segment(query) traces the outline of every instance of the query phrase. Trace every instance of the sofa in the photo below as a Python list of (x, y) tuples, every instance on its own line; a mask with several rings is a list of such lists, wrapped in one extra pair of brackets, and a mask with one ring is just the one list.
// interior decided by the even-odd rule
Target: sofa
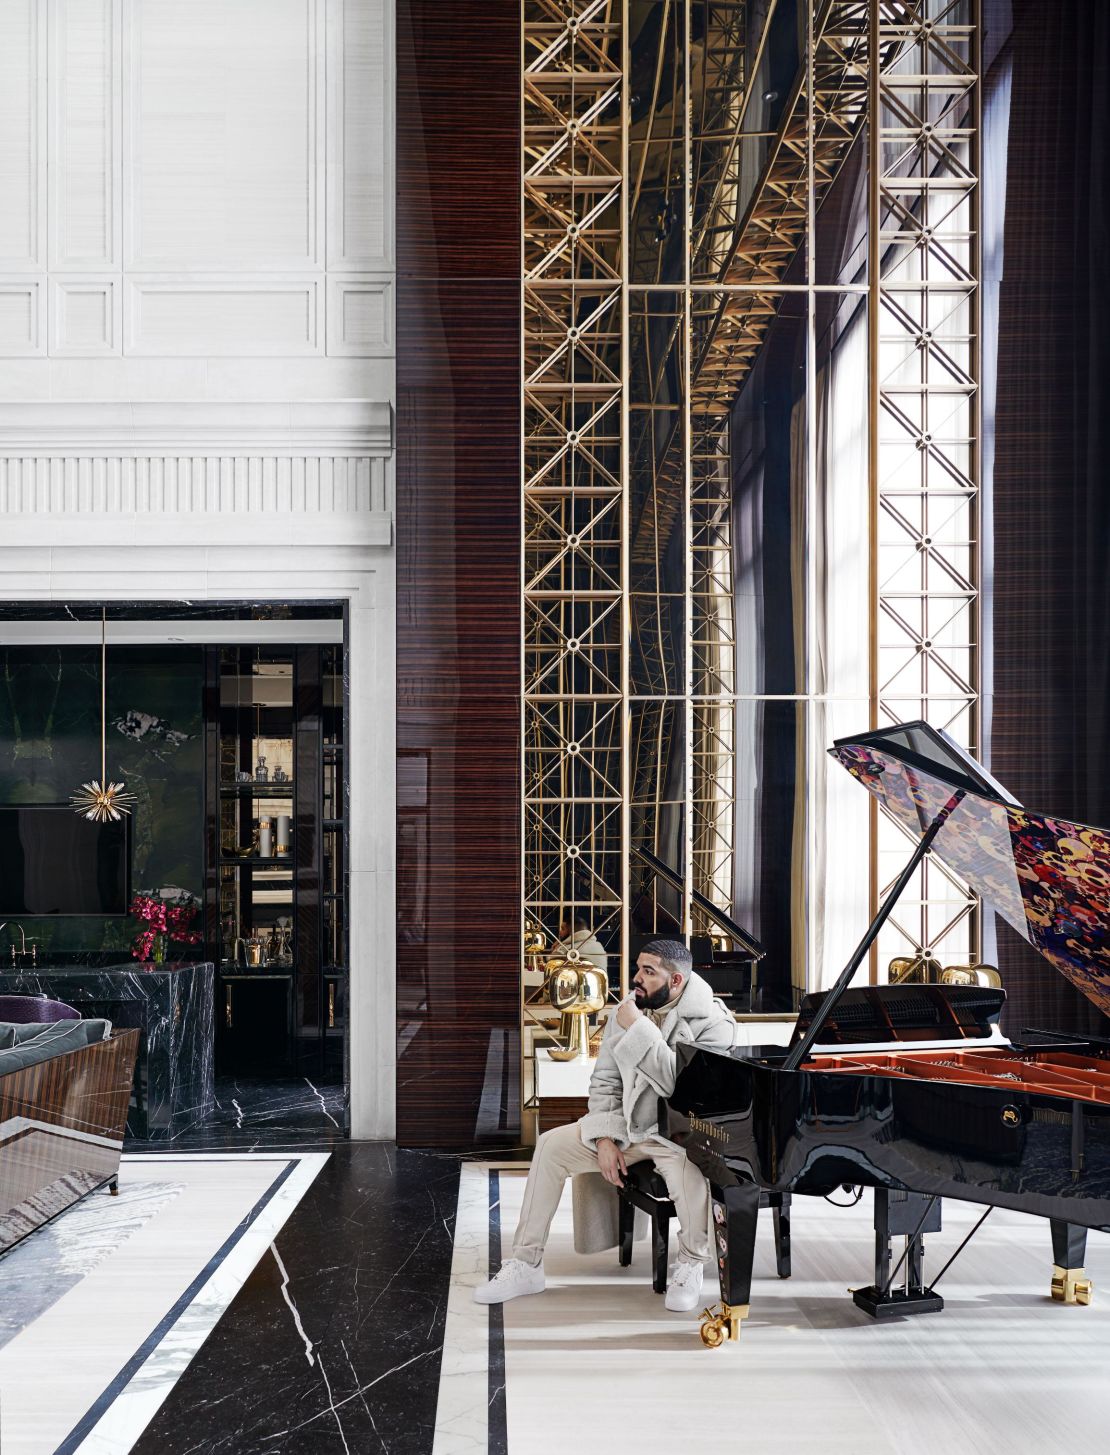
[(115, 1031), (106, 1020), (61, 1019), (44, 1022), (0, 1021), (0, 1255), (89, 1193), (105, 1186), (115, 1192), (139, 1037), (138, 1029)]

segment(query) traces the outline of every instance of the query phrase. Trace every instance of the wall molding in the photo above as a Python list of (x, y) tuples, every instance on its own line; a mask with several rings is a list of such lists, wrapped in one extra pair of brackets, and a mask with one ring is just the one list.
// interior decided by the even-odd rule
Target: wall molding
[[(324, 310), (322, 278), (314, 276), (259, 275), (254, 276), (138, 275), (125, 275), (124, 312), (125, 351), (129, 356), (220, 357), (304, 357), (324, 353)], [(284, 308), (285, 332), (269, 331)], [(161, 304), (165, 314), (160, 323), (151, 321)], [(241, 317), (238, 330), (232, 325), (237, 304)], [(268, 332), (264, 338), (260, 326), (264, 321)]]
[[(143, 24), (149, 21), (150, 0), (129, 0), (123, 19), (123, 48), (124, 58), (122, 134), (124, 167), (123, 228), (125, 270), (130, 273), (238, 273), (250, 278), (266, 272), (322, 269), (324, 260), (325, 231), (324, 218), (327, 167), (325, 98), (326, 54), (325, 0), (300, 0), (303, 53), (297, 56), (304, 69), (304, 133), (285, 155), (305, 157), (306, 167), (298, 223), (303, 223), (303, 245), (290, 250), (268, 250), (262, 242), (245, 250), (157, 248), (144, 237), (144, 218), (149, 224), (149, 199), (144, 188), (144, 152), (150, 142), (144, 134), (144, 63), (153, 60), (165, 66), (167, 55), (152, 50)], [(163, 24), (197, 25), (190, 0), (176, 0), (176, 14), (167, 0), (161, 0)], [(256, 49), (252, 64), (261, 67), (266, 51)], [(289, 39), (293, 31), (279, 27), (274, 39)], [(185, 110), (186, 121), (195, 123), (198, 117)], [(162, 217), (164, 232), (170, 216)], [(222, 61), (218, 50), (213, 62)], [(199, 85), (204, 71), (197, 73)]]
[(0, 403), (0, 457), (62, 457), (74, 455), (136, 457), (294, 456), (308, 458), (347, 456), (389, 457), (393, 444), (392, 408), (388, 403), (366, 399), (240, 403), (217, 401), (123, 402), (113, 401)]
[[(121, 207), (121, 0), (48, 0), (48, 35), (50, 268), (66, 271), (118, 269)], [(91, 117), (97, 95), (101, 104), (99, 133)], [(71, 126), (70, 105), (77, 113)], [(77, 142), (76, 156), (71, 151), (71, 142)]]
[[(121, 353), (122, 307), (120, 281), (117, 275), (89, 273), (69, 274), (52, 273), (49, 278), (48, 305), (49, 326), (48, 330), (49, 352), (55, 357), (98, 357), (117, 356)], [(82, 300), (100, 300), (100, 308), (94, 308), (94, 315), (101, 323), (101, 338), (80, 337), (73, 318)]]
[[(391, 0), (372, 5), (365, 0), (327, 0), (327, 139), (328, 165), (326, 266), (330, 272), (381, 272), (394, 267), (393, 197), (395, 184), (393, 131), (394, 113), (394, 5)], [(357, 141), (366, 131), (381, 137), (379, 146), (360, 145), (353, 159), (348, 144), (349, 135)], [(377, 236), (371, 236), (370, 217)]]
[(328, 280), (327, 323), (327, 354), (333, 357), (392, 357), (395, 351), (394, 336), (394, 304), (392, 275), (361, 276), (332, 274)]
[(0, 356), (19, 358), (42, 357), (46, 352), (46, 300), (45, 277), (27, 277), (20, 279), (0, 279)]
[(12, 542), (5, 523), (0, 529), (0, 598), (10, 601), (240, 601), (345, 600), (348, 605), (350, 743), (359, 745), (351, 755), (349, 790), (350, 953), (349, 1018), (351, 1136), (355, 1139), (392, 1139), (396, 1133), (395, 806), (394, 772), (396, 695), (394, 551), (384, 548), (372, 551), (349, 540), (313, 549), (300, 540), (284, 547), (253, 539), (239, 544), (212, 541), (185, 546), (165, 527), (161, 544), (123, 544), (108, 552), (83, 546), (25, 549)]

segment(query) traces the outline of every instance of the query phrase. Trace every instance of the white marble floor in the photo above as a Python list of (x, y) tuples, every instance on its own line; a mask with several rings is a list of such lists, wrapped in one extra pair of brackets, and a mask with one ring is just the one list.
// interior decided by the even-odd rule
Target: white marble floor
[[(1090, 1234), (1087, 1267), (1097, 1290), (1091, 1307), (1054, 1305), (1047, 1296), (1052, 1259), (1046, 1222), (996, 1210), (944, 1278), (945, 1311), (880, 1326), (855, 1309), (846, 1289), (870, 1282), (873, 1241), (871, 1194), (850, 1210), (807, 1197), (795, 1200), (793, 1226), (794, 1276), (784, 1282), (775, 1277), (770, 1223), (761, 1229), (751, 1313), (740, 1342), (711, 1352), (700, 1345), (695, 1316), (668, 1314), (650, 1286), (647, 1246), (640, 1244), (630, 1270), (618, 1268), (615, 1253), (580, 1259), (572, 1251), (569, 1193), (561, 1206), (547, 1254), (547, 1292), (503, 1306), (505, 1414), (498, 1415), (497, 1378), (488, 1378), (490, 1345), (497, 1367), (500, 1332), (470, 1299), (471, 1286), (488, 1272), (491, 1216), (490, 1169), (472, 1164), (462, 1169), (452, 1282), (436, 1427), (435, 1455), (501, 1449), (512, 1455), (595, 1455), (634, 1449), (640, 1455), (665, 1455), (705, 1442), (836, 1455), (1026, 1455), (1035, 1451), (1087, 1455), (1105, 1451), (1110, 1415), (1110, 1237)], [(944, 1204), (944, 1231), (928, 1238), (927, 1267), (937, 1272), (981, 1212), (965, 1204)], [(525, 1171), (500, 1169), (496, 1190), (505, 1256), (520, 1204)]]
[(119, 1198), (97, 1192), (0, 1260), (0, 1452), (9, 1455), (126, 1455), (325, 1163), (327, 1154), (199, 1154), (125, 1156), (121, 1166)]

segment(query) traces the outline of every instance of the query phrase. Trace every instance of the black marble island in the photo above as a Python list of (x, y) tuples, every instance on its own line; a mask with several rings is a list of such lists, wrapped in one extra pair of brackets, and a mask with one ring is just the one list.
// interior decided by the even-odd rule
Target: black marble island
[(116, 1028), (137, 1027), (142, 1034), (127, 1122), (127, 1136), (152, 1140), (171, 1140), (207, 1121), (213, 1110), (214, 968), (210, 962), (144, 965), (133, 962), (113, 965), (40, 966), (33, 969), (0, 971), (0, 994), (41, 994), (73, 1005), (85, 1017), (107, 1017)]

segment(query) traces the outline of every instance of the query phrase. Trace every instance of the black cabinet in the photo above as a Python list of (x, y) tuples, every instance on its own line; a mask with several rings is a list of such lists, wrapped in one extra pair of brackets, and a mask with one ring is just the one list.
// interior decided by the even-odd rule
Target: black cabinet
[(225, 1073), (269, 1067), (294, 1069), (312, 1077), (342, 1072), (346, 993), (346, 792), (342, 660), (339, 646), (299, 645), (287, 647), (212, 647), (208, 651), (206, 700), (208, 800), (206, 925), (220, 977), (217, 998), (217, 1069)]
[(237, 1072), (282, 1073), (292, 1070), (294, 1062), (293, 973), (220, 973), (219, 977), (216, 1012), (216, 1039), (217, 1061), (223, 1067)]

